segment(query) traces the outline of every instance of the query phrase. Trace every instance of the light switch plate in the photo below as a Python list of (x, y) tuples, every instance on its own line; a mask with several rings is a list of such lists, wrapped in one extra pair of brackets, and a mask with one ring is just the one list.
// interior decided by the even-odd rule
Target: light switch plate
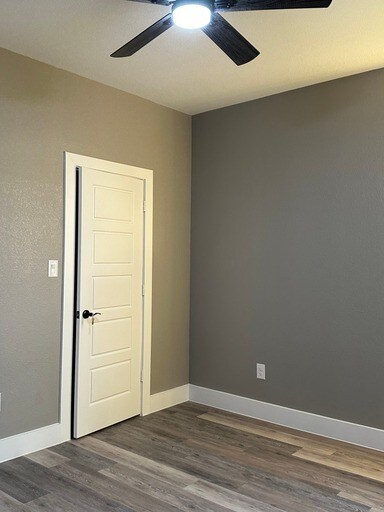
[(48, 277), (52, 277), (53, 278), (58, 277), (58, 260), (49, 260), (48, 267)]

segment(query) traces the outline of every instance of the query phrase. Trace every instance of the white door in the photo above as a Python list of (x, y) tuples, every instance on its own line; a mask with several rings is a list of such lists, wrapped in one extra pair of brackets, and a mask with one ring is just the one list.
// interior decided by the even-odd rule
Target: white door
[(135, 178), (84, 167), (79, 172), (78, 297), (77, 341), (75, 367), (74, 419), (74, 434), (76, 438), (139, 414), (141, 400), (140, 389), (143, 305), (142, 287), (143, 279), (143, 181)]

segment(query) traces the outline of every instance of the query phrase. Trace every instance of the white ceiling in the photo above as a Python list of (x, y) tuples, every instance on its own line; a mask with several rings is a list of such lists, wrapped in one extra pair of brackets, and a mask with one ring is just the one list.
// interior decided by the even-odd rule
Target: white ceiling
[(188, 31), (173, 27), (133, 56), (125, 59), (112, 59), (108, 55), (168, 12), (168, 7), (118, 0), (0, 0), (0, 46), (30, 57), (143, 97), (186, 113), (193, 114), (368, 70), (384, 67), (384, 0), (334, 0), (329, 9), (239, 12), (224, 15), (261, 53), (260, 57), (239, 68), (199, 30)]

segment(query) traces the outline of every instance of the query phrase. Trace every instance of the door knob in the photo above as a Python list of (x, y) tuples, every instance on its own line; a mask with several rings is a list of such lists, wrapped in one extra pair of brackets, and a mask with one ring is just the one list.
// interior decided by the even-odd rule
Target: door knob
[(91, 318), (97, 315), (101, 315), (101, 313), (99, 312), (94, 312), (94, 313), (88, 310), (84, 310), (82, 314), (82, 315), (84, 319)]

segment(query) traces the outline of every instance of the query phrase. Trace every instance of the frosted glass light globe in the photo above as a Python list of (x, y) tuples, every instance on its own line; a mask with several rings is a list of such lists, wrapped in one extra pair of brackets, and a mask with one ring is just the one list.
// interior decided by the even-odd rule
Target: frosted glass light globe
[(189, 4), (185, 4), (174, 7), (172, 15), (174, 24), (182, 28), (190, 29), (194, 29), (201, 28), (209, 24), (211, 19), (211, 10), (207, 6), (199, 4), (193, 3)]

